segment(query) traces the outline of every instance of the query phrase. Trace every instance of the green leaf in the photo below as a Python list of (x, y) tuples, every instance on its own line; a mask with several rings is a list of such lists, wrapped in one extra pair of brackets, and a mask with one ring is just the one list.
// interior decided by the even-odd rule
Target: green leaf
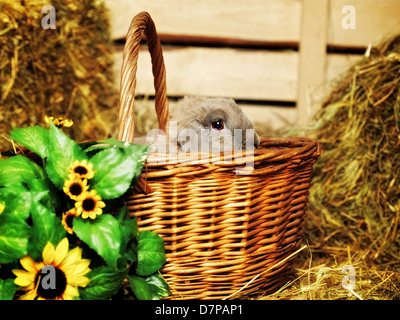
[(48, 152), (48, 159), (46, 165), (46, 170), (51, 181), (60, 189), (63, 187), (65, 181), (68, 177), (68, 169), (76, 159), (80, 161), (87, 159), (86, 155), (77, 143), (76, 143), (67, 136), (64, 133), (51, 123), (50, 124)]
[(146, 158), (147, 150), (147, 146), (128, 145), (130, 146), (124, 149), (114, 148), (104, 150), (98, 153), (91, 158), (94, 167), (95, 175), (91, 183), (92, 186), (103, 199), (109, 199), (118, 198), (126, 192), (130, 186), (133, 180), (137, 178), (140, 174)]
[(4, 279), (6, 280), (0, 279), (0, 300), (12, 300), (16, 291), (18, 288), (18, 286), (14, 284), (14, 279)]
[(132, 145), (131, 143), (117, 140), (116, 139), (111, 137), (111, 138), (106, 139), (98, 141), (85, 149), (84, 148), (85, 152), (87, 152), (103, 150), (113, 148), (117, 148), (124, 149)]
[(0, 189), (0, 198), (5, 204), (5, 208), (4, 213), (11, 213), (25, 219), (30, 215), (31, 205), (40, 202), (48, 208), (51, 209), (55, 208), (58, 204), (58, 199), (54, 188), (51, 187), (50, 182), (47, 178), (45, 179), (32, 179), (24, 184), (20, 183), (6, 186)]
[(164, 240), (157, 234), (150, 231), (146, 230), (139, 233), (138, 254), (138, 259), (136, 271), (138, 275), (143, 276), (147, 276), (159, 270), (166, 261), (164, 244)]
[(159, 299), (169, 296), (171, 293), (169, 289), (169, 287), (167, 283), (159, 273), (156, 273), (152, 275), (145, 278), (146, 282), (150, 284), (152, 289), (153, 295)]
[(145, 278), (133, 275), (128, 275), (128, 279), (132, 290), (137, 298), (140, 300), (158, 300), (171, 294), (168, 285), (164, 280), (159, 274), (155, 274)]
[(20, 184), (15, 184), (0, 188), (0, 198), (5, 204), (5, 208), (3, 214), (4, 215), (9, 213), (22, 219), (27, 219), (30, 214), (30, 210), (32, 202), (32, 195), (24, 185)]
[(43, 159), (48, 156), (48, 143), (49, 131), (45, 128), (38, 126), (33, 127), (19, 128), (13, 129), (10, 134), (11, 139), (16, 141), (38, 155)]
[(115, 217), (120, 224), (121, 238), (120, 261), (119, 259), (118, 265), (121, 266), (125, 265), (129, 262), (131, 263), (137, 261), (137, 246), (138, 228), (136, 218), (130, 218), (126, 205), (118, 211)]
[(24, 156), (20, 155), (16, 155), (5, 159), (0, 159), (0, 186), (4, 186), (18, 183), (22, 182), (26, 183), (33, 179), (43, 179), (45, 176), (43, 172), (42, 168), (35, 163)]
[(107, 300), (114, 296), (120, 288), (123, 280), (126, 276), (127, 270), (116, 270), (118, 269), (102, 266), (91, 270), (86, 276), (90, 279), (90, 283), (84, 288), (79, 288), (80, 295), (83, 299), (88, 300)]
[(31, 207), (32, 223), (32, 235), (28, 247), (29, 252), (33, 259), (39, 259), (45, 246), (47, 242), (51, 242), (55, 246), (66, 236), (66, 232), (60, 220), (56, 215), (56, 214), (38, 202), (37, 202)]
[(128, 219), (123, 222), (120, 228), (121, 230), (121, 237), (124, 247), (126, 247), (131, 239), (136, 239), (138, 232), (138, 228), (136, 220), (136, 218), (132, 219)]
[(127, 207), (125, 203), (124, 202), (124, 206), (121, 207), (117, 212), (115, 216), (115, 217), (120, 225), (126, 220), (129, 220), (129, 212)]
[(133, 160), (135, 162), (135, 166), (133, 167), (134, 175), (133, 180), (136, 181), (140, 175), (141, 173), (147, 157), (147, 153), (149, 149), (149, 147), (145, 145), (140, 145), (130, 144), (130, 146), (125, 149), (124, 150), (125, 153), (129, 154), (129, 155)]
[(56, 208), (58, 205), (58, 198), (56, 193), (56, 189), (52, 186), (51, 182), (47, 178), (45, 179), (34, 179), (30, 180), (27, 184), (29, 189), (33, 193), (38, 195), (41, 194), (40, 198), (41, 203), (47, 207), (47, 208), (52, 209)]
[(130, 283), (131, 288), (135, 295), (137, 299), (142, 300), (153, 300), (153, 293), (150, 284), (147, 283), (144, 278), (138, 276), (132, 275), (128, 275), (129, 285)]
[(132, 238), (136, 239), (138, 235), (138, 227), (136, 217), (130, 218), (128, 210), (126, 206), (124, 206), (118, 211), (115, 217), (118, 221), (120, 225), (121, 235), (121, 244), (126, 245)]
[(94, 220), (90, 219), (84, 219), (80, 217), (73, 218), (73, 228), (79, 239), (86, 243), (89, 247), (97, 252), (105, 261), (110, 266), (115, 266), (119, 255), (121, 243), (121, 234), (118, 222), (111, 214), (104, 214), (96, 217)]
[(22, 219), (16, 216), (8, 214), (9, 215), (3, 214), (0, 215), (0, 264), (6, 264), (11, 262), (22, 257), (27, 254), (27, 249), (30, 232), (31, 229), (26, 222)]

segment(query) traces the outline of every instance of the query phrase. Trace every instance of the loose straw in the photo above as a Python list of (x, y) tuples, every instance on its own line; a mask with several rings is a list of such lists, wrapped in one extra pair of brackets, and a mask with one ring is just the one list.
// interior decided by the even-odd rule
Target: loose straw
[(241, 288), (235, 292), (228, 296), (221, 299), (224, 300), (229, 299), (236, 295), (243, 290), (253, 282), (260, 276), (265, 273), (282, 264), (289, 259), (297, 254), (305, 248), (308, 246), (306, 245), (305, 245), (290, 255), (273, 266), (262, 272), (257, 275), (247, 283)]

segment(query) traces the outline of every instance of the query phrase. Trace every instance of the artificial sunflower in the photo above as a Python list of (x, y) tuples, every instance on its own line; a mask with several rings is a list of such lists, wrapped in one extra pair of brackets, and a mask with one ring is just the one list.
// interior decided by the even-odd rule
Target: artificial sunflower
[(64, 213), (63, 213), (61, 221), (65, 229), (69, 234), (73, 234), (74, 232), (73, 228), (72, 227), (72, 220), (76, 215), (77, 217), (76, 208), (72, 208), (72, 209)]
[(88, 163), (87, 160), (79, 161), (77, 160), (76, 159), (68, 170), (73, 174), (78, 176), (82, 179), (89, 179), (93, 178), (94, 174), (93, 167), (92, 163)]
[(53, 122), (55, 126), (60, 127), (70, 127), (73, 125), (73, 121), (70, 119), (65, 119), (61, 117), (57, 118), (55, 118), (51, 116), (45, 116), (45, 122), (48, 123)]
[(87, 185), (87, 181), (86, 179), (82, 179), (78, 176), (73, 174), (69, 174), (71, 175), (68, 175), (69, 179), (65, 181), (63, 189), (64, 193), (65, 193), (72, 199), (77, 201), (78, 197), (88, 190), (89, 186)]
[(34, 261), (31, 256), (26, 256), (19, 260), (24, 270), (18, 269), (11, 270), (16, 276), (14, 281), (16, 285), (21, 286), (26, 293), (18, 298), (22, 300), (70, 300), (79, 296), (78, 287), (84, 287), (91, 281), (85, 275), (90, 271), (89, 267), (90, 259), (82, 259), (82, 248), (76, 247), (69, 251), (69, 243), (66, 237), (55, 248), (49, 241), (42, 252), (42, 261), (38, 262)]
[(104, 203), (99, 195), (97, 195), (95, 190), (91, 190), (88, 192), (86, 192), (78, 198), (78, 199), (75, 203), (76, 211), (77, 215), (80, 215), (85, 219), (89, 217), (92, 219), (95, 219), (97, 215), (101, 215), (102, 213), (102, 208), (106, 207)]

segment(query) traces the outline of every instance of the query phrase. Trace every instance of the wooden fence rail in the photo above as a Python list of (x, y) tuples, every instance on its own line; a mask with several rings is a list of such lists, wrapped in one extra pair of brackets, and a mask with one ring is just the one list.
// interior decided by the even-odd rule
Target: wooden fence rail
[[(375, 44), (381, 39), (400, 32), (400, 0), (237, 0), (105, 0), (110, 12), (113, 39), (123, 42), (132, 17), (141, 11), (148, 11), (154, 20), (164, 48), (164, 55), (167, 73), (167, 87), (169, 96), (196, 95), (232, 97), (242, 103), (251, 120), (273, 124), (275, 128), (289, 123), (303, 125), (308, 123), (313, 111), (329, 89), (329, 83), (361, 56), (370, 43)], [(150, 95), (154, 93), (149, 57), (144, 48), (139, 56), (137, 95)], [(115, 45), (115, 61), (116, 85), (119, 85), (119, 72), (122, 61), (122, 45)], [(260, 100), (266, 106), (260, 107)]]

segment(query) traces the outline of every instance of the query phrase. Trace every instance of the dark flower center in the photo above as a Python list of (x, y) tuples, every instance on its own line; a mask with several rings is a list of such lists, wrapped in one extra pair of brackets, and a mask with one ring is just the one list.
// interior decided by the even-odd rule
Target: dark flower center
[(86, 168), (83, 166), (77, 166), (76, 168), (75, 166), (74, 172), (80, 175), (84, 175), (88, 173), (87, 168)]
[(71, 185), (70, 186), (69, 190), (72, 195), (77, 196), (81, 194), (83, 190), (82, 191), (82, 186), (78, 183), (74, 183)]
[(47, 265), (38, 272), (35, 279), (35, 284), (37, 288), (37, 295), (42, 298), (47, 299), (55, 299), (62, 296), (65, 291), (67, 284), (67, 280), (65, 275), (63, 271), (51, 265)]
[(88, 199), (83, 200), (82, 205), (83, 210), (87, 211), (91, 211), (95, 209), (96, 204), (95, 200), (91, 198), (86, 198)]
[(68, 215), (65, 220), (66, 223), (69, 228), (72, 228), (73, 224), (72, 226), (73, 219), (75, 216), (71, 214), (72, 215)]

